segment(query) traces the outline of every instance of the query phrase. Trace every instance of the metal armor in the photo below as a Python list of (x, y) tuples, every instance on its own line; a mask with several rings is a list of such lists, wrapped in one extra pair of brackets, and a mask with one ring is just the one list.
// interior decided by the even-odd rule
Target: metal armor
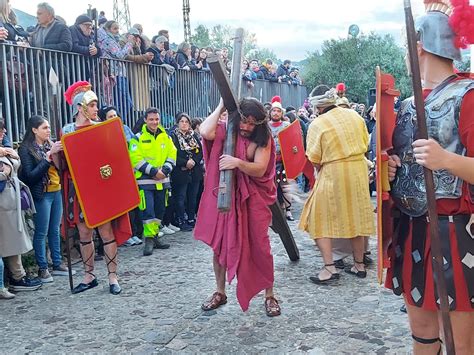
[[(394, 153), (400, 157), (401, 167), (397, 170), (397, 174), (392, 187), (392, 197), (398, 208), (403, 212), (413, 217), (424, 215), (427, 211), (427, 201), (423, 171), (423, 167), (415, 162), (412, 144), (417, 138), (417, 131), (416, 112), (413, 97), (404, 101), (398, 114), (393, 137)], [(465, 155), (466, 151), (460, 140), (458, 128), (459, 122), (460, 108), (463, 97), (469, 90), (474, 89), (474, 81), (467, 79), (456, 80), (451, 76), (431, 92), (425, 100), (425, 108), (429, 137), (435, 139), (445, 150), (461, 155)], [(462, 193), (462, 180), (445, 170), (433, 171), (436, 199), (458, 199)]]

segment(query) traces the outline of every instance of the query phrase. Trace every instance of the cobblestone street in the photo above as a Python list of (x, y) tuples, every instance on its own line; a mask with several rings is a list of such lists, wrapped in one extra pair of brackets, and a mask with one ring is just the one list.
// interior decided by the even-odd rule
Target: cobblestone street
[[(275, 265), (275, 290), (282, 307), (282, 316), (269, 319), (265, 314), (262, 295), (254, 298), (248, 312), (243, 313), (237, 303), (234, 284), (228, 288), (229, 303), (216, 311), (202, 312), (199, 305), (214, 291), (211, 249), (201, 243), (193, 240), (191, 233), (179, 233), (165, 238), (171, 245), (170, 250), (155, 250), (151, 257), (142, 257), (142, 245), (119, 248), (121, 285), (124, 291), (120, 296), (109, 295), (104, 261), (98, 262), (96, 271), (100, 286), (75, 296), (69, 293), (67, 277), (56, 277), (54, 283), (45, 285), (39, 291), (18, 293), (14, 300), (0, 302), (0, 336), (2, 340), (1, 353), (135, 353), (170, 353), (174, 352), (197, 353), (299, 353), (308, 352), (314, 354), (404, 354), (410, 351), (411, 340), (406, 315), (399, 311), (402, 301), (376, 282), (376, 266), (370, 268), (366, 279), (361, 280), (342, 272), (338, 286), (317, 286), (307, 279), (322, 266), (322, 258), (309, 238), (296, 230), (297, 222), (290, 222), (300, 250), (301, 260), (295, 263), (289, 260), (278, 236), (271, 231), (271, 236)], [(82, 264), (76, 264), (75, 284), (79, 283), (82, 275)], [(371, 242), (374, 257), (375, 237)]]

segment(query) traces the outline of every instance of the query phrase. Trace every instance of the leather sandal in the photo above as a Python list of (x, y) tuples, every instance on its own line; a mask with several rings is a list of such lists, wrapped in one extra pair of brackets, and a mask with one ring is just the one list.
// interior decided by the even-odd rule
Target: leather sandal
[(279, 316), (281, 313), (281, 309), (278, 302), (273, 296), (270, 296), (265, 298), (265, 303), (264, 303), (267, 316), (272, 317)]
[(210, 299), (205, 302), (201, 305), (201, 309), (205, 311), (213, 310), (227, 303), (227, 296), (224, 294), (218, 292), (214, 292)]
[(321, 280), (319, 277), (319, 275), (315, 276), (311, 276), (309, 279), (314, 283), (320, 285), (328, 285), (332, 284), (340, 278), (340, 274), (336, 272), (332, 272), (327, 268), (331, 266), (335, 266), (335, 264), (334, 263), (330, 264), (326, 264), (324, 265), (324, 269), (330, 273), (331, 277), (327, 279)]
[(358, 271), (353, 271), (351, 266), (346, 267), (344, 270), (347, 273), (355, 276), (359, 278), (366, 278), (367, 274), (366, 270), (359, 270), (356, 265), (358, 264), (363, 265), (365, 265), (363, 261), (360, 261), (354, 260), (354, 265), (353, 267)]

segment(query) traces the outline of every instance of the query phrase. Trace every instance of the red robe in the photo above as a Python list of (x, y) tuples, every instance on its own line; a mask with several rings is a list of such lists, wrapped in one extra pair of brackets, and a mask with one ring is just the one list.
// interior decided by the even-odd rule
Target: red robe
[[(273, 260), (268, 233), (268, 228), (271, 222), (272, 216), (269, 207), (276, 201), (276, 187), (274, 182), (275, 166), (275, 145), (272, 138), (268, 141), (271, 146), (270, 160), (265, 173), (262, 178), (252, 177), (245, 174), (238, 169), (234, 169), (235, 183), (231, 207), (229, 213), (220, 213), (217, 208), (217, 191), (219, 183), (219, 158), (223, 153), (223, 149), (226, 133), (224, 124), (220, 123), (216, 130), (216, 136), (213, 141), (203, 140), (203, 147), (204, 158), (206, 165), (206, 176), (204, 184), (204, 189), (197, 218), (197, 222), (194, 232), (195, 239), (200, 240), (211, 246), (221, 265), (227, 268), (227, 279), (229, 283), (237, 276), (237, 298), (242, 309), (246, 311), (252, 298), (261, 291), (273, 286), (274, 279)], [(247, 161), (246, 151), (251, 142), (239, 134), (236, 141), (235, 157)]]

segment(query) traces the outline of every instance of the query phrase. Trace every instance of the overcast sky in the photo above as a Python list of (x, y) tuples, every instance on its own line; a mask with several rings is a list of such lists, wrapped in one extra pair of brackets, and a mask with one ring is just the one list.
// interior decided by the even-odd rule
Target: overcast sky
[[(266, 1), (244, 0), (190, 0), (190, 18), (192, 31), (200, 24), (210, 27), (219, 24), (228, 25), (232, 27), (242, 27), (248, 31), (256, 34), (258, 46), (272, 49), (280, 59), (303, 60), (308, 53), (320, 48), (323, 41), (328, 39), (346, 37), (350, 24), (357, 24), (363, 33), (375, 32), (381, 34), (390, 33), (400, 42), (401, 29), (404, 25), (403, 0), (337, 0), (333, 1), (309, 0), (274, 0)], [(145, 34), (151, 37), (161, 29), (170, 30), (171, 41), (178, 43), (183, 40), (182, 0), (129, 0), (129, 5), (132, 24), (141, 23), (144, 27)], [(49, 0), (57, 14), (65, 18), (69, 25), (73, 24), (76, 17), (87, 10), (89, 4), (100, 10), (105, 10), (107, 19), (112, 19), (113, 0)], [(32, 0), (10, 0), (13, 7), (35, 15), (37, 2)], [(423, 0), (412, 0), (415, 13), (421, 13), (423, 6)]]

